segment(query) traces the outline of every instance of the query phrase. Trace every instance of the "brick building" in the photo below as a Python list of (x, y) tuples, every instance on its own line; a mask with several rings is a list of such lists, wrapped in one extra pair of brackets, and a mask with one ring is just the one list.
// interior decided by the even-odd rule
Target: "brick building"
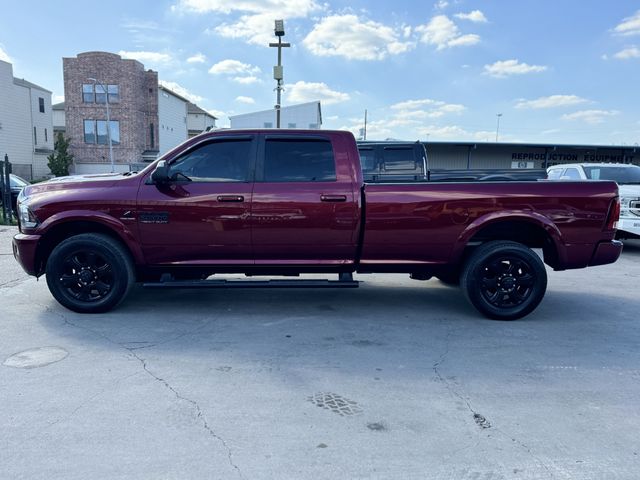
[(109, 162), (109, 154), (106, 115), (106, 102), (109, 102), (113, 156), (116, 171), (129, 170), (129, 164), (142, 162), (144, 155), (155, 157), (158, 151), (158, 73), (151, 70), (146, 71), (141, 63), (135, 60), (123, 59), (118, 55), (105, 52), (87, 52), (79, 54), (74, 58), (63, 58), (66, 136), (71, 138), (70, 152), (74, 155), (77, 173), (110, 170), (104, 168)]
[(109, 107), (112, 145), (115, 171), (128, 171), (131, 165), (153, 160), (195, 133), (188, 119), (191, 110), (198, 109), (198, 116), (208, 115), (208, 121), (200, 122), (203, 126), (202, 130), (211, 125), (215, 126), (215, 118), (196, 106), (190, 106), (190, 101), (158, 83), (158, 73), (152, 70), (145, 70), (144, 66), (136, 60), (122, 58), (116, 54), (105, 52), (86, 52), (70, 58), (63, 58), (65, 103), (55, 105), (56, 114), (54, 127), (71, 139), (70, 151), (74, 155), (75, 173), (110, 172), (107, 126), (107, 101)]

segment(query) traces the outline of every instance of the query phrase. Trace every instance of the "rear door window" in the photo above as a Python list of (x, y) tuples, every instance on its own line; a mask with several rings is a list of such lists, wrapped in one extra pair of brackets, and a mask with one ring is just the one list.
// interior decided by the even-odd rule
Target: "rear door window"
[(389, 171), (414, 171), (418, 169), (416, 162), (413, 148), (389, 147), (385, 147), (383, 151), (383, 162), (384, 170)]
[(330, 141), (326, 139), (314, 138), (305, 139), (267, 138), (265, 142), (264, 167), (263, 177), (265, 182), (323, 182), (336, 180), (336, 169), (333, 149)]

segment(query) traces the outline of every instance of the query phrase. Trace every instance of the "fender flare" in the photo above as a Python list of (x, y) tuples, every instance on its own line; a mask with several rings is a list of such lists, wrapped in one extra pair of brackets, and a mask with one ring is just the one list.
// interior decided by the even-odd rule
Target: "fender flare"
[(564, 243), (562, 235), (557, 226), (547, 217), (536, 212), (508, 211), (491, 212), (479, 217), (470, 223), (466, 227), (457, 238), (451, 253), (450, 261), (457, 264), (461, 261), (464, 251), (472, 237), (480, 231), (488, 226), (503, 222), (525, 222), (543, 229), (551, 239), (560, 260), (563, 261), (564, 257)]

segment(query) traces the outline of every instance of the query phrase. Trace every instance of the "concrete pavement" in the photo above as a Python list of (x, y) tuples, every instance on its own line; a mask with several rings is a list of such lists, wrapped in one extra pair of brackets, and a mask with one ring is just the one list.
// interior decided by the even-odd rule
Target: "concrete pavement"
[(0, 227), (0, 363), (0, 477), (11, 479), (358, 479), (637, 479), (640, 475), (640, 301), (637, 294), (640, 275), (640, 242), (629, 242), (621, 260), (613, 265), (568, 272), (550, 272), (547, 296), (535, 313), (516, 322), (494, 322), (480, 317), (457, 290), (436, 281), (416, 282), (403, 275), (360, 275), (365, 284), (358, 290), (270, 290), (154, 291), (137, 288), (117, 310), (103, 315), (77, 315), (55, 303), (43, 282), (25, 276), (11, 257), (10, 238), (16, 228)]

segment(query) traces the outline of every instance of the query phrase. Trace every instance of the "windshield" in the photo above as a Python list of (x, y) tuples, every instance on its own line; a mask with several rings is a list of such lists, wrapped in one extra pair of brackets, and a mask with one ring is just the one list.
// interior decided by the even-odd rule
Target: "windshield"
[(11, 188), (21, 188), (28, 185), (30, 183), (20, 177), (17, 176), (12, 174), (10, 177), (10, 182)]
[(640, 184), (640, 167), (631, 165), (627, 167), (589, 167), (585, 166), (584, 169), (587, 178), (594, 180), (611, 180), (616, 182), (619, 184)]

